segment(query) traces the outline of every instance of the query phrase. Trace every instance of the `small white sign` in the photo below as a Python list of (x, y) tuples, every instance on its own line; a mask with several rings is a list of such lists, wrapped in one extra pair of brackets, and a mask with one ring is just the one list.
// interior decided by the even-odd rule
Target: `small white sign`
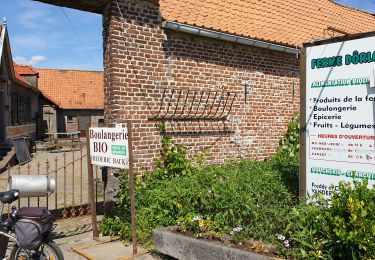
[(129, 158), (128, 135), (128, 130), (125, 126), (121, 128), (90, 128), (89, 131), (90, 149), (91, 163), (94, 165), (106, 166), (111, 167), (125, 169), (129, 169)]

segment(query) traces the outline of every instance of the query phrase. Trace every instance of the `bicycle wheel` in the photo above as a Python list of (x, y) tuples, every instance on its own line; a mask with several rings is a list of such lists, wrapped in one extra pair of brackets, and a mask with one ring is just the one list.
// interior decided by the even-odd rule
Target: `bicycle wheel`
[(9, 260), (29, 260), (27, 259), (34, 260), (64, 260), (64, 258), (63, 254), (61, 250), (55, 242), (51, 241), (47, 242), (46, 244), (44, 241), (36, 252), (31, 252), (32, 256), (30, 257), (29, 258), (30, 253), (28, 250), (28, 252), (24, 249), (19, 248), (17, 245), (14, 246), (10, 254), (10, 256)]

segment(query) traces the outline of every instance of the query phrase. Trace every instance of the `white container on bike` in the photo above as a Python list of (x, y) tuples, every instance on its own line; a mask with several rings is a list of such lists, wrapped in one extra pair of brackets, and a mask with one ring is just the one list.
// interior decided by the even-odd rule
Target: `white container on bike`
[(50, 178), (45, 175), (14, 175), (9, 178), (9, 189), (17, 189), (20, 193), (20, 197), (40, 197), (45, 196), (50, 193), (54, 193), (56, 185), (54, 178)]

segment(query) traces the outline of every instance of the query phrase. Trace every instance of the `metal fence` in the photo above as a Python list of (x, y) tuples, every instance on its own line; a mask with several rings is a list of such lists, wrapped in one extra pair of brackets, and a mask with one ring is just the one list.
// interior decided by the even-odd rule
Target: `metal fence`
[[(56, 219), (67, 218), (73, 218), (90, 214), (90, 208), (88, 186), (88, 174), (87, 167), (86, 148), (82, 144), (78, 147), (73, 147), (70, 151), (58, 152), (45, 152), (35, 158), (30, 162), (24, 165), (20, 165), (13, 167), (8, 166), (7, 174), (3, 174), (0, 178), (1, 181), (8, 181), (9, 177), (15, 175), (47, 175), (56, 179), (56, 189), (54, 193), (44, 197), (33, 197), (21, 198), (12, 205), (9, 205), (8, 210), (13, 206), (22, 207), (26, 206), (31, 207), (47, 207), (52, 213)], [(96, 203), (100, 206), (104, 200), (104, 190), (100, 168), (94, 165), (94, 187)]]

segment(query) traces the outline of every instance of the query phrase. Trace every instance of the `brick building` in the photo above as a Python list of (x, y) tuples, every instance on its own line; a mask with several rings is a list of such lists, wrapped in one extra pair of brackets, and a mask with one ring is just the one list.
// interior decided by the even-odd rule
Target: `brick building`
[(375, 19), (372, 14), (337, 4), (330, 0), (313, 0), (287, 1), (275, 0), (257, 1), (239, 0), (235, 1), (159, 0), (135, 0), (89, 1), (39, 0), (53, 4), (103, 14), (105, 103), (105, 121), (108, 126), (129, 120), (133, 123), (134, 139), (134, 155), (138, 169), (152, 167), (154, 158), (158, 156), (160, 144), (160, 124), (178, 142), (186, 144), (196, 150), (211, 149), (212, 155), (208, 158), (211, 163), (220, 163), (233, 158), (265, 159), (274, 153), (293, 113), (299, 110), (299, 63), (298, 50), (303, 42), (343, 35), (371, 31), (375, 29)]

